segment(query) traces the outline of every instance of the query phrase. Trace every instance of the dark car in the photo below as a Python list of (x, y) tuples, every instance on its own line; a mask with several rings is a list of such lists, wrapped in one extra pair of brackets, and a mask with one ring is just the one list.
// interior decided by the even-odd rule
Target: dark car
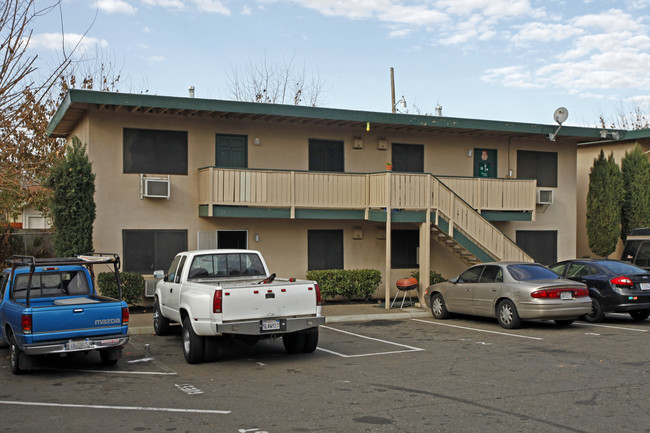
[(603, 320), (605, 313), (614, 312), (626, 312), (635, 320), (646, 320), (650, 315), (650, 272), (631, 264), (616, 260), (598, 259), (578, 259), (560, 262), (549, 266), (552, 270), (568, 279), (581, 282), (588, 285), (593, 304), (592, 312), (584, 317), (588, 322), (599, 322)]

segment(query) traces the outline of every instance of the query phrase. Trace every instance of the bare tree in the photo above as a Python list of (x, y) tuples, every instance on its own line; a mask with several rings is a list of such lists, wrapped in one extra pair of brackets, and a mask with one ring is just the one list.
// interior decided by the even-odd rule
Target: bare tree
[(602, 108), (598, 107), (599, 115), (598, 126), (604, 128), (633, 130), (650, 128), (650, 110), (646, 107), (650, 107), (650, 101), (646, 101), (645, 105), (639, 102), (634, 102), (627, 104), (620, 102), (615, 106), (615, 114), (612, 118), (605, 115)]
[(258, 65), (250, 61), (243, 67), (231, 67), (231, 71), (228, 77), (228, 87), (230, 95), (235, 100), (252, 102), (286, 104), (317, 106), (324, 88), (324, 82), (320, 80), (318, 74), (311, 76), (307, 82), (304, 69), (300, 72), (296, 72), (294, 64), (295, 54), (289, 61), (280, 66), (268, 62), (266, 56)]

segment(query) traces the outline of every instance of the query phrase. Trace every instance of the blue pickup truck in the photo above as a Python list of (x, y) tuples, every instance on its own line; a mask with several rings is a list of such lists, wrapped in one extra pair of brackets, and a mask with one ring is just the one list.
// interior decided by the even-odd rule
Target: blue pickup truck
[(2, 340), (10, 346), (10, 365), (13, 373), (18, 374), (32, 368), (34, 356), (57, 354), (63, 355), (98, 350), (103, 364), (113, 366), (122, 356), (122, 350), (129, 338), (128, 333), (129, 310), (126, 302), (98, 295), (95, 285), (94, 268), (99, 265), (110, 267), (115, 274), (120, 300), (121, 288), (119, 271), (120, 259), (116, 254), (92, 254), (85, 256), (66, 258), (36, 258), (29, 256), (12, 256), (7, 261), (10, 267), (0, 273), (0, 323)]

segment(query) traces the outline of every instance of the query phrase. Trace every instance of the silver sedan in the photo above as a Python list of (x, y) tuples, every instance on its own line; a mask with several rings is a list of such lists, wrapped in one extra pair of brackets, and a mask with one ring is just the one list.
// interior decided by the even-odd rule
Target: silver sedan
[(447, 319), (451, 313), (458, 313), (489, 317), (496, 317), (502, 327), (510, 329), (520, 327), (522, 320), (553, 320), (559, 325), (568, 326), (576, 319), (591, 312), (592, 302), (586, 285), (565, 279), (549, 269), (539, 264), (522, 262), (494, 262), (475, 265), (449, 281), (432, 285), (426, 289), (425, 298), (427, 304), (436, 319)]

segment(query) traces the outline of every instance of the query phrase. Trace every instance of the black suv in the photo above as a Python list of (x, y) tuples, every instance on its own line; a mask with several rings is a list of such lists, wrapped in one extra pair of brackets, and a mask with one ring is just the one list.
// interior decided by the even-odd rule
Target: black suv
[(585, 316), (584, 319), (590, 322), (599, 322), (603, 320), (605, 313), (612, 312), (627, 312), (635, 320), (646, 320), (650, 315), (650, 272), (639, 267), (622, 261), (601, 259), (577, 259), (564, 261), (549, 266), (552, 270), (568, 279), (581, 282), (587, 284), (589, 288), (589, 293), (593, 303), (592, 313)]

